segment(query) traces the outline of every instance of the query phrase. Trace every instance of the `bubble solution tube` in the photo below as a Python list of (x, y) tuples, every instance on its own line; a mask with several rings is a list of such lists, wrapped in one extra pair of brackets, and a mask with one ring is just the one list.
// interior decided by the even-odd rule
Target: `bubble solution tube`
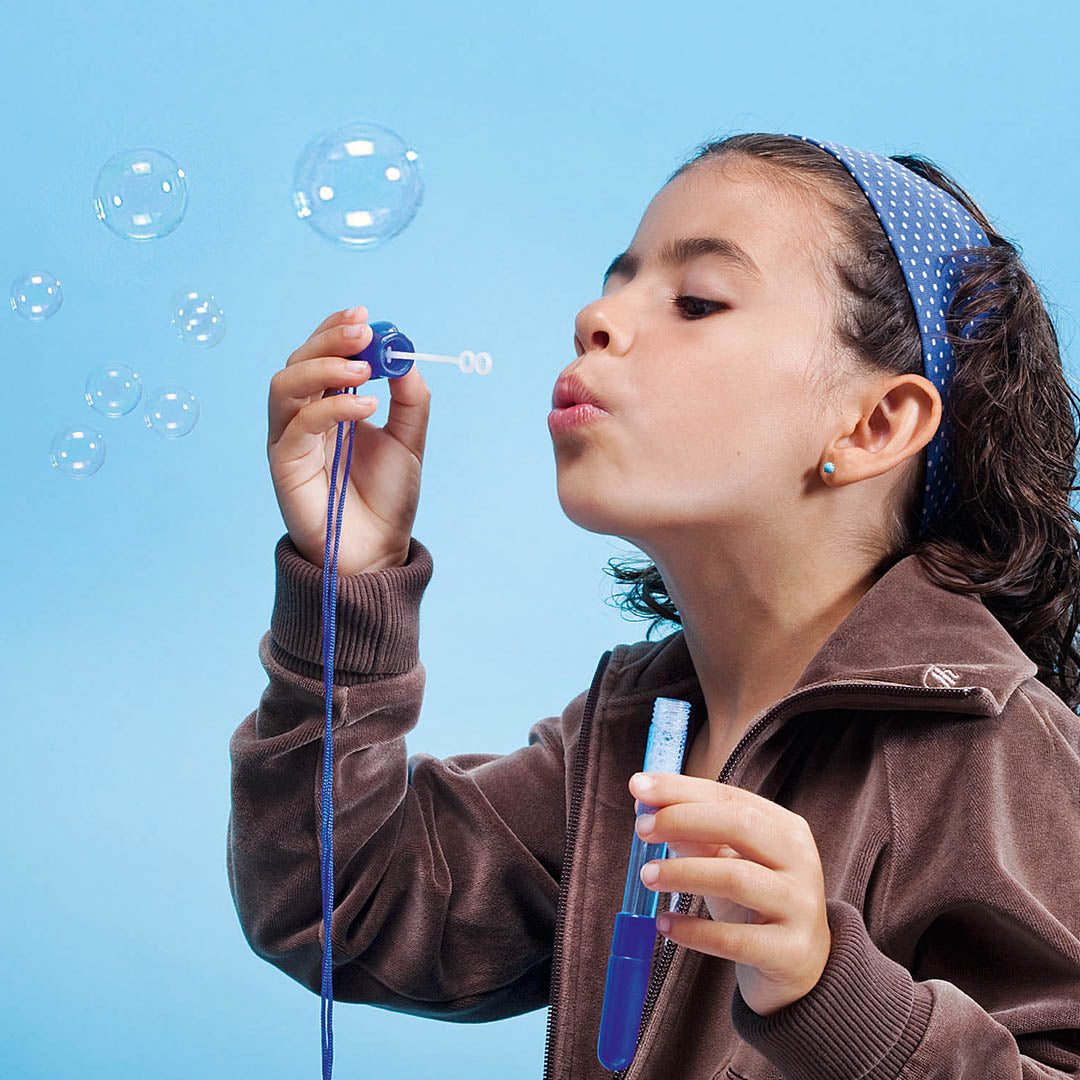
[[(650, 979), (652, 956), (656, 941), (656, 915), (659, 893), (645, 886), (640, 877), (642, 868), (648, 861), (666, 858), (667, 843), (649, 844), (641, 839), (635, 830), (631, 845), (622, 909), (616, 916), (609, 960), (597, 1049), (599, 1062), (608, 1070), (620, 1070), (630, 1064), (636, 1051), (643, 1006)], [(690, 703), (679, 699), (656, 697), (642, 771), (681, 773), (687, 735)], [(655, 807), (641, 805), (638, 814), (655, 812)]]

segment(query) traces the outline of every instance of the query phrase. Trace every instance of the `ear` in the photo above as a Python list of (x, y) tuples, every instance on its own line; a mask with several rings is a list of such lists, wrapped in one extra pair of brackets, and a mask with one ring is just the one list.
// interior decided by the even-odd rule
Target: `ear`
[(836, 472), (830, 476), (829, 483), (840, 485), (883, 474), (915, 455), (930, 442), (941, 421), (942, 406), (937, 387), (922, 375), (909, 374), (891, 377), (869, 387), (857, 406), (863, 406), (853, 429), (834, 441), (826, 451), (827, 459), (836, 463)]

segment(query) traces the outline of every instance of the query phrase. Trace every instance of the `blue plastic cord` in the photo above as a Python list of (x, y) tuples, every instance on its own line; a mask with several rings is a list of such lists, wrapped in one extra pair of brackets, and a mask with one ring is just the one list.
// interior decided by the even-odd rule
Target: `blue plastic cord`
[[(338, 423), (337, 436), (328, 497), (326, 546), (324, 556), (322, 604), (324, 690), (326, 704), (322, 794), (320, 807), (322, 847), (322, 897), (324, 936), (321, 989), (322, 1021), (322, 1080), (331, 1080), (333, 1062), (332, 997), (332, 960), (333, 854), (332, 738), (333, 670), (336, 618), (338, 545), (352, 454), (355, 421), (349, 421), (349, 445), (343, 474), (341, 496), (335, 516), (333, 510), (336, 499), (337, 472), (345, 421)], [(333, 555), (331, 559), (329, 522), (335, 517)], [(356, 388), (349, 388), (343, 392), (356, 394)]]

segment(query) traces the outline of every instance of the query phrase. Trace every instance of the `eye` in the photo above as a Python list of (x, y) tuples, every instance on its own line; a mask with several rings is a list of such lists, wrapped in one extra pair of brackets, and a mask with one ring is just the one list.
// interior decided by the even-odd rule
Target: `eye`
[[(684, 318), (692, 321), (703, 317), (713, 312), (727, 307), (728, 305), (691, 296), (683, 295), (671, 297), (671, 303), (684, 313)], [(702, 305), (708, 310), (699, 310)]]

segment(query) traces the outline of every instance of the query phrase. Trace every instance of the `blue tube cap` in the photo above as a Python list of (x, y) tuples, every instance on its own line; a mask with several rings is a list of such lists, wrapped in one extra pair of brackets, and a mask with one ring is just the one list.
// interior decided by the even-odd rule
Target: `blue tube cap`
[(389, 349), (415, 352), (414, 344), (389, 321), (381, 321), (370, 324), (373, 334), (371, 342), (365, 349), (346, 358), (366, 361), (371, 366), (371, 373), (368, 381), (379, 378), (397, 378), (406, 374), (416, 362), (411, 358), (389, 358), (385, 355)]
[[(656, 935), (655, 917), (642, 916), (620, 911), (616, 916), (612, 953), (609, 957), (597, 1050), (599, 1062), (608, 1070), (617, 1071), (629, 1065), (635, 1054), (645, 999), (650, 979), (652, 956)], [(637, 955), (622, 955), (623, 950), (631, 951)]]

